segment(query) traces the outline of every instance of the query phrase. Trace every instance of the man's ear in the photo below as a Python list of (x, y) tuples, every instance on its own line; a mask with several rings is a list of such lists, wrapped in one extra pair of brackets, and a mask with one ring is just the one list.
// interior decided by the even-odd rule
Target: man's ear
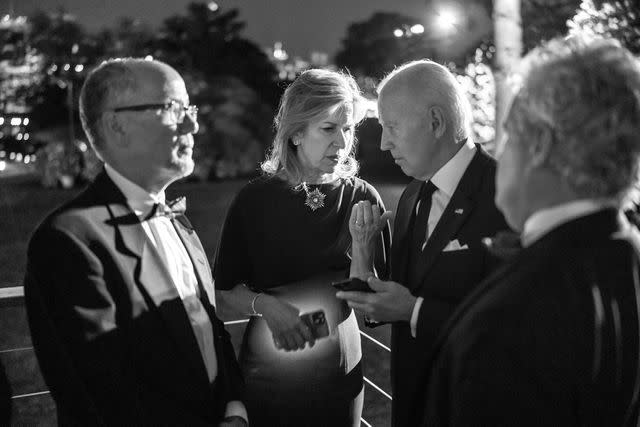
[(532, 142), (529, 146), (529, 150), (531, 158), (530, 166), (537, 167), (545, 165), (549, 156), (554, 140), (553, 130), (549, 127), (545, 126), (540, 129), (537, 138), (532, 138)]
[(446, 130), (446, 126), (445, 117), (444, 113), (441, 107), (437, 106), (433, 106), (428, 109), (428, 119), (430, 124), (430, 128), (434, 135), (439, 138), (443, 136)]
[(103, 113), (101, 120), (103, 128), (104, 133), (108, 140), (114, 140), (117, 144), (121, 144), (127, 139), (123, 137), (127, 135), (122, 122), (122, 117), (114, 112), (110, 111)]

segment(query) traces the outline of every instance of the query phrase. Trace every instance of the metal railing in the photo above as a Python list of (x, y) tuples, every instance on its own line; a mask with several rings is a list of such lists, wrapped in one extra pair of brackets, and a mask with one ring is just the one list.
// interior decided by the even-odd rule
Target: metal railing
[[(22, 286), (0, 288), (0, 300), (15, 298), (24, 298), (24, 291)], [(392, 401), (392, 396), (368, 378), (363, 376), (364, 381), (370, 386), (386, 398)], [(361, 336), (388, 352), (391, 352), (390, 348), (364, 332), (360, 331)], [(42, 395), (49, 394), (49, 390), (47, 390), (37, 392), (17, 395), (12, 396), (12, 399), (16, 399), (27, 398)], [(250, 319), (239, 319), (241, 320), (236, 320), (224, 322), (225, 326), (231, 326), (248, 323)], [(34, 347), (22, 347), (6, 350), (0, 350), (0, 354), (21, 351), (32, 350)], [(362, 417), (361, 422), (366, 426), (371, 427), (373, 426)]]

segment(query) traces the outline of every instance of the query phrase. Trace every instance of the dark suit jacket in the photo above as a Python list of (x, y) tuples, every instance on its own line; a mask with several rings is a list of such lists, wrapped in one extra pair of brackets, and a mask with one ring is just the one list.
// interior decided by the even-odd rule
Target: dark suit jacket
[(174, 225), (190, 256), (199, 280), (200, 298), (212, 322), (219, 370), (215, 383), (210, 384), (197, 342), (183, 304), (157, 251), (148, 241), (143, 228), (116, 185), (103, 172), (83, 194), (48, 217), (35, 232), (30, 241), (25, 286), (25, 301), (35, 351), (45, 380), (57, 405), (59, 424), (66, 425), (210, 425), (221, 420), (227, 401), (241, 399), (242, 382), (229, 337), (209, 300), (214, 294), (210, 269), (201, 243), (185, 217), (176, 218)]
[[(494, 189), (495, 161), (477, 145), (478, 150), (461, 179), (456, 190), (429, 239), (422, 255), (421, 262), (414, 266), (408, 266), (408, 248), (411, 237), (415, 207), (422, 181), (414, 180), (406, 188), (400, 199), (395, 220), (391, 260), (391, 279), (407, 286), (414, 295), (424, 297), (417, 326), (417, 337), (412, 338), (409, 322), (397, 322), (392, 325), (391, 367), (393, 400), (392, 407), (393, 427), (414, 427), (422, 418), (422, 398), (418, 407), (414, 403), (417, 394), (424, 393), (424, 387), (419, 378), (425, 378), (426, 362), (441, 328), (462, 299), (496, 267), (496, 260), (491, 257), (482, 244), (481, 240), (507, 228), (503, 216), (494, 205)], [(456, 238), (461, 245), (469, 245), (467, 250), (442, 252), (446, 245)]]
[(617, 211), (608, 209), (572, 221), (560, 226), (520, 253), (515, 259), (485, 282), (461, 305), (439, 339), (435, 361), (431, 366), (425, 426), (636, 426), (638, 422), (639, 327), (638, 310), (640, 302), (639, 251), (637, 231), (628, 229), (622, 233)]
[(7, 377), (5, 371), (4, 367), (0, 360), (0, 425), (10, 425), (11, 417), (11, 388)]

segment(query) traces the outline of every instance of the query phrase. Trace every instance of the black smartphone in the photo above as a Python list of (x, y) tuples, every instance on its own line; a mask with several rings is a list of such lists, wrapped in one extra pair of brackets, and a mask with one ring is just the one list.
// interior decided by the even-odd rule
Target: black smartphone
[(373, 293), (375, 290), (371, 289), (367, 282), (362, 280), (358, 278), (351, 278), (332, 283), (332, 286), (338, 290), (343, 291), (353, 291)]
[(315, 339), (326, 337), (329, 335), (329, 327), (323, 310), (320, 310), (308, 313), (300, 315), (300, 317), (310, 329)]

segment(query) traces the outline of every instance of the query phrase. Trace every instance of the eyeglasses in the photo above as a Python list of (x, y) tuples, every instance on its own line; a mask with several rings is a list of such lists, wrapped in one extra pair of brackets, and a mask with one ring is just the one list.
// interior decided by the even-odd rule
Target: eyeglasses
[(129, 111), (142, 111), (156, 109), (162, 109), (163, 111), (167, 111), (171, 113), (177, 124), (181, 124), (184, 120), (186, 113), (193, 119), (197, 118), (198, 107), (194, 105), (185, 106), (182, 101), (172, 100), (166, 103), (150, 104), (145, 104), (130, 106), (118, 107), (113, 109), (114, 112)]

